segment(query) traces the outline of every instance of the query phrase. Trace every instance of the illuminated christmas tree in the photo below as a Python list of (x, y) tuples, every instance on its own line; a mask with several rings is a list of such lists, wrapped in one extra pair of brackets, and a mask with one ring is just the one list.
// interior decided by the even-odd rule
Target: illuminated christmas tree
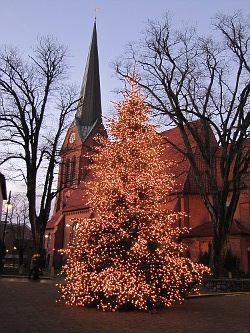
[(153, 125), (149, 123), (149, 111), (134, 81), (130, 80), (130, 91), (124, 97), (124, 101), (116, 106), (118, 115), (116, 119), (110, 120), (108, 126), (109, 138), (100, 137), (90, 168), (94, 179), (86, 184), (89, 203), (92, 208), (91, 219), (79, 219), (77, 231), (67, 251), (69, 257), (64, 268), (66, 275), (66, 285), (60, 285), (62, 297), (66, 304), (82, 306), (91, 305), (103, 310), (115, 310), (129, 307), (145, 310), (171, 305), (175, 301), (182, 302), (187, 291), (194, 290), (200, 283), (206, 268), (182, 256), (184, 250), (182, 244), (178, 240), (181, 230), (174, 225), (180, 215), (167, 210), (168, 195), (173, 186), (173, 177), (168, 171), (169, 163), (161, 160), (162, 148), (160, 138)]

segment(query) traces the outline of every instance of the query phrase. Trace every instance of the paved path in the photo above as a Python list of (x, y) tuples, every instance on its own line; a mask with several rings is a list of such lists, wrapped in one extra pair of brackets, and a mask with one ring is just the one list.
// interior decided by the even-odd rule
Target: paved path
[(153, 314), (136, 311), (130, 312), (103, 312), (93, 309), (83, 308), (71, 306), (66, 306), (62, 303), (56, 303), (55, 301), (59, 296), (54, 280), (29, 281), (28, 279), (10, 279), (0, 278), (0, 333), (30, 333), (34, 332), (41, 333), (93, 333), (106, 333), (110, 332), (115, 333), (161, 333), (197, 333), (250, 333), (250, 293), (240, 294), (232, 294), (228, 296), (198, 297), (187, 300), (183, 305), (175, 305), (168, 309), (160, 310), (157, 314)]

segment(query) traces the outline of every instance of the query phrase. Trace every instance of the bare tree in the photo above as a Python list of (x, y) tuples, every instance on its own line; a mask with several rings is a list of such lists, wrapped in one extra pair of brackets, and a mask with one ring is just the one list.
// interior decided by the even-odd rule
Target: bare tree
[(18, 253), (19, 257), (19, 266), (24, 265), (24, 258), (25, 250), (28, 255), (27, 248), (33, 246), (33, 241), (32, 234), (30, 230), (29, 219), (29, 207), (27, 199), (22, 193), (17, 193), (12, 196), (12, 207), (11, 212), (9, 216), (9, 223), (10, 221), (9, 229), (11, 232), (14, 244)]
[[(212, 20), (212, 26), (215, 30), (213, 37), (199, 37), (193, 27), (183, 26), (181, 30), (175, 30), (169, 13), (165, 15), (162, 22), (149, 21), (143, 39), (137, 43), (129, 45), (126, 55), (116, 61), (114, 65), (119, 78), (123, 78), (130, 73), (135, 63), (138, 74), (141, 78), (139, 84), (143, 89), (149, 103), (156, 115), (161, 115), (161, 120), (165, 125), (178, 127), (184, 143), (184, 150), (166, 138), (166, 143), (171, 144), (189, 160), (200, 193), (213, 222), (213, 266), (215, 275), (222, 275), (227, 243), (240, 193), (244, 176), (248, 167), (250, 158), (249, 137), (250, 114), (249, 109), (250, 75), (250, 25), (241, 12), (237, 12), (230, 16), (219, 14)], [(198, 151), (194, 152), (192, 144), (195, 141)], [(201, 160), (205, 167), (201, 169), (200, 164)]]
[(24, 181), (27, 189), (27, 197), (29, 205), (29, 219), (31, 226), (36, 250), (40, 250), (43, 243), (43, 236), (50, 213), (52, 201), (56, 193), (53, 188), (54, 173), (57, 165), (62, 136), (69, 124), (71, 114), (75, 107), (77, 93), (75, 88), (67, 83), (67, 73), (69, 68), (67, 64), (67, 49), (52, 37), (41, 37), (32, 54), (26, 61), (17, 48), (5, 46), (0, 52), (0, 141), (2, 146), (1, 163), (8, 166), (9, 174), (13, 179)]

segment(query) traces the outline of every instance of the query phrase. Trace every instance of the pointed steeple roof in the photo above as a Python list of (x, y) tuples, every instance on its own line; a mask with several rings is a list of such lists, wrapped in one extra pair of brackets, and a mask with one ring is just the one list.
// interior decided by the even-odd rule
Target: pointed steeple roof
[(97, 43), (97, 39), (96, 22), (94, 22), (93, 32), (86, 65), (80, 94), (80, 98), (77, 110), (75, 117), (76, 124), (82, 141), (84, 141), (95, 125), (102, 123), (101, 96), (100, 84), (99, 65), (98, 50)]

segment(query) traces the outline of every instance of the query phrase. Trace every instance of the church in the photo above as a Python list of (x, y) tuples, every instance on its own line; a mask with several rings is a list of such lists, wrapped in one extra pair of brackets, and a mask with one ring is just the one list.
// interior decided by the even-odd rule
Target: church
[[(84, 184), (91, 176), (86, 168), (90, 162), (88, 156), (94, 144), (94, 138), (96, 134), (107, 135), (102, 120), (101, 94), (96, 25), (95, 21), (93, 29), (77, 110), (73, 121), (66, 134), (61, 150), (61, 156), (58, 179), (58, 189), (53, 214), (47, 225), (45, 234), (44, 245), (47, 256), (47, 265), (51, 267), (60, 268), (66, 260), (59, 250), (66, 248), (72, 238), (77, 227), (77, 219), (90, 216), (90, 208), (84, 200), (83, 196), (84, 190)], [(186, 255), (196, 262), (208, 252), (212, 239), (212, 224), (207, 210), (200, 196), (192, 174), (190, 163), (181, 156), (172, 146), (166, 145), (164, 157), (175, 161), (172, 172), (177, 178), (176, 184), (171, 195), (172, 199), (169, 204), (169, 209), (178, 212), (186, 212), (179, 221), (180, 226), (189, 228), (190, 232), (182, 237), (182, 241), (187, 247)], [(239, 270), (246, 273), (250, 274), (250, 181), (242, 191), (235, 215), (229, 242), (229, 250), (238, 261)], [(173, 128), (160, 134), (164, 141), (164, 136), (169, 138), (178, 146), (183, 145), (179, 129)], [(216, 141), (211, 130), (211, 142)]]

